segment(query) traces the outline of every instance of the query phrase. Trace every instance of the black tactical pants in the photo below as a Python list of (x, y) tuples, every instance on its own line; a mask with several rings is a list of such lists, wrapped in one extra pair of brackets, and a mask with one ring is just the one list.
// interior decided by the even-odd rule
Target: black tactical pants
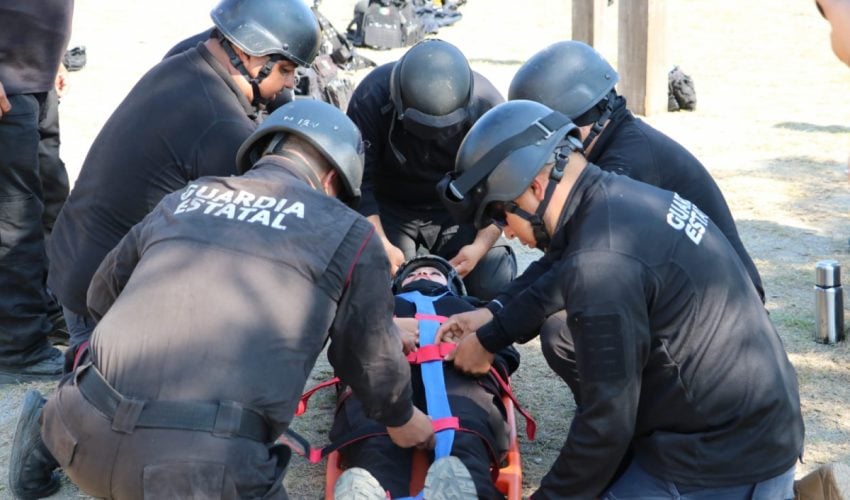
[(46, 238), (49, 236), (57, 217), (69, 194), (69, 180), (67, 171), (64, 163), (60, 157), (59, 99), (55, 90), (51, 90), (46, 96), (41, 112), (39, 124), (40, 139), (38, 152), (39, 156), (39, 165), (44, 207), (42, 222)]
[[(40, 140), (39, 145), (39, 166), (43, 199), (42, 227), (44, 232), (45, 246), (47, 245), (55, 222), (69, 194), (69, 179), (65, 165), (60, 156), (59, 97), (54, 89), (47, 93), (41, 112), (39, 127)], [(48, 300), (47, 309), (48, 317), (61, 317), (62, 311), (60, 306), (48, 290)], [(45, 257), (45, 277), (49, 266), (46, 255)]]
[(241, 437), (217, 437), (208, 432), (170, 429), (136, 428), (129, 433), (113, 431), (113, 422), (88, 402), (69, 374), (52, 398), (47, 402), (43, 412), (42, 435), (44, 442), (67, 476), (84, 492), (97, 498), (131, 499), (198, 498), (234, 499), (245, 498), (282, 499), (288, 498), (281, 482), (289, 459), (289, 450)]
[(46, 338), (53, 328), (47, 318), (48, 299), (44, 286), (45, 254), (42, 222), (43, 208), (39, 158), (39, 124), (44, 94), (8, 95), (12, 109), (0, 119), (0, 285), (0, 364), (7, 366), (22, 366), (35, 363), (52, 356), (52, 349)]
[[(402, 250), (407, 261), (422, 252), (438, 255), (448, 260), (452, 259), (463, 246), (470, 244), (475, 240), (477, 232), (472, 225), (457, 225), (445, 210), (428, 208), (420, 209), (410, 209), (382, 201), (380, 205), (382, 226), (390, 242)], [(517, 267), (515, 256), (509, 246), (496, 243), (478, 263), (474, 270), (464, 278), (468, 294), (483, 300), (489, 300), (496, 296), (506, 285), (516, 277)]]

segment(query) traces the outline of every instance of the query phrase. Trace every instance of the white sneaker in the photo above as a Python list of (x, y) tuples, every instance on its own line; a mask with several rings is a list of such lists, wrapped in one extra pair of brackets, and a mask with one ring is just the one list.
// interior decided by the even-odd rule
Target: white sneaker
[(429, 468), (425, 479), (424, 500), (477, 500), (478, 496), (474, 482), (468, 470), (459, 458), (452, 456), (448, 456), (435, 461)]
[(389, 497), (376, 478), (365, 469), (357, 467), (352, 467), (344, 471), (336, 481), (334, 489), (334, 500), (387, 500)]

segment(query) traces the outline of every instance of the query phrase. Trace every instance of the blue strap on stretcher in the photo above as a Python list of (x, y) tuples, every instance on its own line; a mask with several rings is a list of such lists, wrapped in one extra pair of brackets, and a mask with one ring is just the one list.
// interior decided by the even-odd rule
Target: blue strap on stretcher
[[(434, 420), (452, 416), (445, 385), (442, 359), (437, 359), (432, 361), (423, 362), (420, 367), (425, 392), (428, 415)], [(431, 297), (415, 291), (403, 293), (396, 296), (415, 305), (418, 314), (436, 316), (434, 303), (449, 292)], [(455, 429), (446, 429), (436, 433), (435, 460), (449, 456), (452, 448), (455, 434)], [(439, 322), (432, 319), (419, 319), (419, 342), (420, 346), (435, 344), (436, 334), (439, 327)], [(407, 498), (422, 499), (422, 491), (416, 496)]]

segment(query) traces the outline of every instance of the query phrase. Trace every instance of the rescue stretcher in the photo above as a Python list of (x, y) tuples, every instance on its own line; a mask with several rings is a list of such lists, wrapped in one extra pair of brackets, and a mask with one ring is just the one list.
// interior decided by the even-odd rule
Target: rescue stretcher
[[(460, 427), (459, 419), (451, 413), (443, 377), (443, 360), (456, 346), (450, 342), (436, 343), (436, 328), (448, 318), (435, 314), (433, 304), (439, 297), (425, 296), (418, 292), (408, 292), (396, 295), (416, 304), (416, 312), (414, 318), (419, 320), (419, 348), (406, 357), (411, 364), (420, 365), (428, 409), (438, 444), (434, 451), (436, 458), (449, 455), (455, 432), (469, 431)], [(514, 396), (507, 380), (499, 371), (491, 367), (490, 374), (500, 387), (509, 433), (509, 445), (505, 463), (491, 450), (491, 472), (496, 488), (510, 500), (520, 500), (522, 496), (522, 468), (516, 428), (515, 410), (520, 412), (526, 419), (526, 431), (529, 438), (533, 440), (536, 432), (536, 424), (529, 414), (523, 410)], [(325, 499), (333, 499), (336, 482), (342, 472), (339, 449), (357, 440), (380, 434), (386, 434), (386, 428), (368, 430), (355, 436), (349, 436), (322, 448), (313, 448), (302, 438), (292, 431), (288, 431), (277, 441), (288, 445), (297, 453), (305, 457), (313, 464), (327, 458), (325, 486)], [(426, 472), (429, 465), (428, 454), (422, 450), (415, 450), (409, 491), (412, 498), (419, 498), (424, 486)], [(295, 415), (303, 414), (306, 410), (309, 397), (319, 389), (336, 385), (340, 379), (336, 378), (322, 383), (303, 394)]]
[[(509, 446), (503, 463), (495, 477), (496, 488), (510, 500), (522, 500), (522, 468), (516, 420), (516, 411), (521, 412), (526, 420), (526, 432), (529, 439), (534, 439), (536, 432), (536, 424), (532, 417), (514, 403), (515, 399), (510, 389), (509, 380), (505, 381), (496, 375), (497, 379), (502, 387), (501, 399), (506, 412), (506, 420), (508, 428)], [(333, 500), (336, 481), (344, 471), (338, 449), (345, 445), (320, 448), (313, 448), (302, 438), (293, 432), (289, 431), (277, 441), (286, 444), (312, 463), (318, 463), (326, 457), (325, 500)], [(426, 473), (429, 466), (428, 453), (423, 450), (416, 450), (414, 454), (409, 495), (414, 496), (423, 489)], [(300, 416), (307, 410), (309, 398), (315, 393), (323, 388), (335, 386), (341, 382), (336, 377), (320, 384), (302, 394), (295, 416)], [(449, 351), (454, 344), (445, 343), (441, 351)], [(434, 429), (438, 432), (443, 429)]]
[[(522, 500), (522, 468), (513, 402), (507, 395), (503, 395), (502, 401), (507, 412), (507, 420), (509, 431), (509, 446), (504, 466), (499, 469), (498, 476), (495, 482), (497, 489), (510, 500)], [(415, 450), (413, 462), (413, 468), (411, 472), (410, 495), (414, 496), (424, 488), (425, 475), (429, 465), (427, 453), (423, 450)], [(325, 483), (325, 500), (334, 500), (334, 488), (337, 480), (344, 470), (340, 463), (340, 451), (333, 451), (327, 456)]]

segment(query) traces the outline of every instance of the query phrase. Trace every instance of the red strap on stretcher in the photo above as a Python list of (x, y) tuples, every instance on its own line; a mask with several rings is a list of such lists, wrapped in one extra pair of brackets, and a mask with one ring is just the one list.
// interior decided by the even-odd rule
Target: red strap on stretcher
[(445, 342), (438, 344), (431, 344), (420, 347), (415, 351), (408, 354), (406, 359), (412, 364), (420, 364), (431, 361), (441, 360), (447, 355), (456, 347), (456, 343)]
[(432, 420), (431, 423), (432, 427), (435, 433), (446, 430), (460, 430), (460, 425), (459, 418), (454, 416)]
[(309, 452), (309, 456), (306, 457), (312, 465), (321, 462), (324, 456), (323, 453), (323, 449), (319, 448), (317, 449), (311, 448)]
[(495, 368), (491, 366), (490, 373), (497, 382), (502, 390), (513, 403), (515, 407), (526, 420), (526, 434), (530, 440), (534, 440), (536, 435), (536, 423), (533, 418), (520, 404), (513, 393), (509, 384), (505, 381), (500, 373)]
[[(407, 360), (412, 364), (421, 364), (426, 362), (444, 359), (456, 346), (456, 343), (444, 342), (439, 344), (420, 347), (418, 350), (407, 355)], [(501, 389), (509, 398), (513, 402), (515, 407), (526, 420), (526, 433), (530, 440), (534, 440), (536, 435), (536, 423), (532, 416), (522, 407), (513, 393), (509, 384), (504, 380), (499, 371), (492, 366), (489, 371), (499, 385)]]
[(306, 392), (300, 397), (295, 414), (297, 416), (302, 415), (307, 409), (307, 404), (310, 397), (317, 391), (326, 387), (338, 384), (340, 381), (340, 377), (333, 377), (333, 378), (319, 384)]
[[(387, 432), (370, 432), (342, 442), (333, 443), (322, 448), (315, 448), (309, 447), (305, 452), (305, 458), (314, 464), (320, 462), (328, 453), (361, 440), (379, 435), (387, 435)], [(461, 430), (459, 418), (453, 416), (430, 421), (432, 428), (435, 433), (447, 430)], [(296, 439), (306, 444), (306, 441), (293, 431), (289, 430), (286, 435), (281, 437), (277, 442), (291, 443), (285, 436)]]
[(90, 346), (90, 340), (86, 340), (77, 347), (74, 358), (73, 366), (73, 370), (76, 370), (77, 367), (83, 354)]
[(428, 314), (416, 312), (413, 318), (419, 320), (431, 321), (435, 321), (441, 324), (447, 321), (448, 317), (434, 314)]

